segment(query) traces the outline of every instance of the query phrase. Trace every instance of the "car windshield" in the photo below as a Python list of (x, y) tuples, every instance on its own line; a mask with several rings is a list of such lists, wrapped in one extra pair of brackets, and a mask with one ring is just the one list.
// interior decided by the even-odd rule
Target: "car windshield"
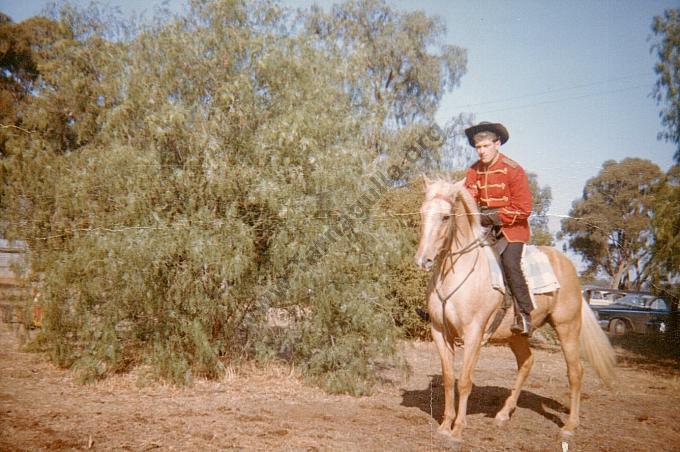
[(635, 307), (642, 307), (644, 306), (644, 302), (642, 298), (638, 296), (630, 295), (628, 295), (623, 297), (616, 301), (616, 304)]
[(653, 301), (650, 305), (651, 309), (655, 310), (659, 310), (668, 311), (669, 309), (667, 303), (662, 299), (658, 298)]
[(669, 310), (665, 300), (653, 296), (647, 295), (637, 295), (631, 294), (623, 297), (617, 300), (615, 304), (627, 306), (631, 307), (644, 308), (656, 310)]

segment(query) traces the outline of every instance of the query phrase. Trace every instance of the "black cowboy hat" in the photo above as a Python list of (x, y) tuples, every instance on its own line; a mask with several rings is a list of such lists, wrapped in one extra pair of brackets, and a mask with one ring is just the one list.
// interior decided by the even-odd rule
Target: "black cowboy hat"
[(465, 133), (471, 146), (475, 146), (473, 139), (474, 135), (478, 133), (486, 131), (491, 132), (495, 134), (500, 138), (501, 144), (505, 144), (509, 138), (509, 134), (506, 128), (502, 124), (498, 123), (485, 122), (481, 122), (474, 126), (465, 129)]

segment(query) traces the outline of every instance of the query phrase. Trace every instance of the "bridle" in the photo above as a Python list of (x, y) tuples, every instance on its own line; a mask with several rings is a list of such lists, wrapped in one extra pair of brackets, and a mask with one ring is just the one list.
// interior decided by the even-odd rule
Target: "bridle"
[[(461, 248), (455, 251), (451, 251), (443, 258), (450, 259), (451, 263), (450, 270), (440, 275), (439, 282), (443, 281), (449, 271), (453, 272), (455, 264), (461, 256), (475, 250), (477, 251), (472, 267), (460, 283), (446, 296), (442, 296), (439, 290), (438, 284), (435, 285), (435, 291), (443, 306), (446, 304), (447, 300), (451, 298), (463, 285), (468, 279), (474, 271), (479, 260), (480, 248), (486, 246), (490, 246), (494, 244), (490, 239), (493, 237), (491, 227), (485, 236), (477, 238)], [(448, 196), (440, 194), (436, 194), (430, 199), (439, 199), (448, 203), (451, 207), (452, 211), (451, 216), (456, 215), (453, 212), (454, 200)], [(451, 228), (450, 235), (446, 243), (451, 243), (453, 233), (455, 229)], [(453, 218), (449, 218), (449, 223)], [(441, 251), (440, 255), (444, 253)]]
[[(446, 319), (445, 309), (447, 301), (462, 287), (475, 270), (478, 262), (482, 247), (496, 245), (497, 239), (494, 233), (494, 228), (489, 228), (487, 232), (483, 237), (479, 237), (457, 250), (448, 252), (444, 258), (451, 260), (450, 270), (439, 273), (439, 281), (435, 285), (435, 291), (441, 303), (443, 319), (442, 324), (444, 337), (448, 337), (448, 323)], [(477, 251), (474, 262), (470, 269), (461, 282), (451, 291), (445, 297), (440, 293), (439, 286), (446, 276), (449, 271), (453, 272), (455, 264), (461, 256), (473, 251)], [(506, 314), (509, 304), (503, 304), (497, 312), (494, 318), (483, 337), (483, 344), (485, 344), (497, 329)], [(451, 197), (439, 194), (435, 194), (431, 199), (441, 199), (448, 203), (451, 207), (451, 211), (450, 216), (455, 216), (454, 208), (455, 206), (454, 201)], [(456, 228), (451, 228), (449, 223), (450, 231), (446, 243), (451, 244), (453, 240), (453, 235)], [(444, 254), (443, 249), (438, 256), (439, 260)], [(447, 344), (451, 349), (451, 346), (447, 340)], [(508, 296), (504, 299), (508, 302)], [(448, 221), (452, 221), (450, 217)]]

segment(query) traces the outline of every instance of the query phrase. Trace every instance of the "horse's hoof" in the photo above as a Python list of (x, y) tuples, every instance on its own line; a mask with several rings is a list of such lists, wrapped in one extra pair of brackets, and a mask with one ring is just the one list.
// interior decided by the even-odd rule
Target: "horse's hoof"
[(452, 439), (451, 431), (438, 430), (436, 434), (436, 436), (445, 441), (451, 441)]
[(438, 427), (437, 431), (442, 434), (449, 435), (451, 434), (451, 428), (453, 421), (453, 419), (447, 418), (446, 417)]
[(497, 414), (494, 419), (494, 422), (496, 426), (501, 427), (505, 425), (506, 425), (510, 418), (506, 415), (503, 415)]
[(451, 437), (453, 441), (459, 443), (463, 442), (462, 434), (463, 428), (463, 426), (454, 426), (453, 430), (451, 432)]
[(450, 436), (451, 434), (451, 428), (446, 426), (440, 425), (437, 429), (437, 433), (441, 435)]
[(462, 451), (464, 444), (462, 437), (453, 435), (452, 430), (438, 430), (438, 436), (443, 443), (447, 444), (447, 449), (457, 452)]
[(572, 439), (574, 435), (574, 431), (572, 430), (564, 429), (564, 428), (560, 430), (561, 436), (561, 438), (566, 441)]
[(461, 434), (459, 434), (457, 435), (452, 433), (450, 437), (451, 441), (459, 445), (463, 443), (463, 439)]

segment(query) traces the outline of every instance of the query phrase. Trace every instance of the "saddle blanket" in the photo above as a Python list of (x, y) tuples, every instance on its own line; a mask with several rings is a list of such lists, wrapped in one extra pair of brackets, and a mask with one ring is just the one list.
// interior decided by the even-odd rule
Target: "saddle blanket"
[[(538, 247), (531, 245), (525, 245), (521, 263), (523, 272), (526, 278), (530, 294), (541, 294), (556, 291), (560, 286), (547, 256)], [(503, 238), (493, 247), (484, 247), (489, 258), (490, 271), (493, 288), (505, 294), (505, 286), (499, 260), (500, 253), (507, 244)], [(532, 295), (532, 301), (535, 307), (535, 302)]]

